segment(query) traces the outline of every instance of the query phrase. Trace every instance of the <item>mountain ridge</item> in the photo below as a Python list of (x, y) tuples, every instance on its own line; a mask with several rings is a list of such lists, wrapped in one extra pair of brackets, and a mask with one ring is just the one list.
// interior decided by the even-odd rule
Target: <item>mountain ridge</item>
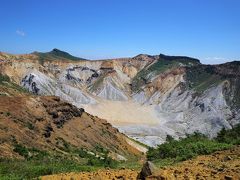
[[(239, 93), (239, 62), (235, 61), (218, 65), (204, 65), (197, 59), (184, 56), (168, 56), (162, 54), (155, 56), (141, 54), (131, 58), (125, 58), (95, 61), (44, 61), (43, 63), (36, 61), (36, 57), (29, 55), (17, 57), (13, 55), (5, 59), (0, 66), (2, 73), (9, 76), (11, 80), (15, 82), (33, 93), (40, 95), (55, 95), (81, 108), (82, 107), (89, 113), (104, 119), (106, 119), (122, 132), (133, 138), (149, 145), (154, 146), (165, 141), (165, 138), (168, 134), (176, 138), (182, 137), (186, 134), (198, 131), (212, 137), (216, 135), (222, 128), (230, 128), (240, 122), (239, 109), (240, 101), (238, 97)], [(18, 60), (22, 57), (22, 61)]]

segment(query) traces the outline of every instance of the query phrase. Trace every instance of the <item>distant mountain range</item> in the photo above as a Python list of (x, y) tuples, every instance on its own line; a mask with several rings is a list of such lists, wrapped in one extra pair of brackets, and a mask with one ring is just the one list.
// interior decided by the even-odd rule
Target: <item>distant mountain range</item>
[[(182, 56), (152, 55), (141, 54), (131, 58), (124, 58), (92, 61), (81, 58), (75, 57), (63, 51), (54, 49), (47, 53), (33, 52), (35, 53), (24, 55), (13, 55), (4, 53), (0, 53), (0, 66), (1, 74), (9, 78), (9, 81), (37, 95), (46, 96), (53, 95), (78, 107), (95, 116), (105, 119), (122, 132), (133, 138), (151, 146), (155, 146), (160, 143), (164, 142), (167, 134), (177, 138), (198, 131), (212, 137), (216, 135), (222, 128), (230, 128), (240, 122), (240, 61), (235, 61), (217, 65), (205, 65), (200, 63), (200, 60), (194, 58)], [(14, 91), (7, 90), (1, 93), (10, 96)]]

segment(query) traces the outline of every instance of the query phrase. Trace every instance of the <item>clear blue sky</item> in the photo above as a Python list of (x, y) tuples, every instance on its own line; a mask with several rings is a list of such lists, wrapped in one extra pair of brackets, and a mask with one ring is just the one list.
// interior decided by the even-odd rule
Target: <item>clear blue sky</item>
[(202, 63), (219, 63), (229, 60), (240, 59), (240, 0), (0, 0), (0, 51), (12, 53), (29, 53), (35, 51), (49, 51), (54, 48), (58, 48), (77, 56), (93, 59), (134, 56), (140, 53), (155, 54), (184, 55), (196, 57), (202, 59)]

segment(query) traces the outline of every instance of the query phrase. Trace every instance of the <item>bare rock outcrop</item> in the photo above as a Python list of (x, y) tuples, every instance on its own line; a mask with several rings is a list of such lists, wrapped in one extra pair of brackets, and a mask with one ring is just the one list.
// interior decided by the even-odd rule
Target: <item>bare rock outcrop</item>
[(137, 179), (140, 180), (145, 180), (146, 178), (147, 177), (154, 174), (154, 171), (155, 173), (157, 169), (153, 163), (149, 161), (148, 161), (146, 162), (145, 162), (140, 173), (138, 174)]

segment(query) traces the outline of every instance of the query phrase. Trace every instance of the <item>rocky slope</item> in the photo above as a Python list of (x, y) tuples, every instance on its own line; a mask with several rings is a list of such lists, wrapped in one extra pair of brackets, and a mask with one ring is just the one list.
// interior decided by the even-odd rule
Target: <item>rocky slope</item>
[(44, 95), (55, 95), (75, 105), (80, 108), (84, 108), (86, 112), (105, 119), (127, 135), (151, 146), (164, 142), (167, 133), (177, 138), (183, 136), (187, 133), (191, 133), (199, 131), (211, 137), (215, 136), (223, 127), (230, 128), (234, 125), (240, 122), (239, 110), (240, 106), (239, 92), (240, 82), (240, 63), (237, 61), (219, 65), (202, 65), (199, 60), (192, 58), (181, 56), (168, 56), (160, 54), (159, 56), (152, 56), (142, 54), (132, 58), (126, 58), (94, 61), (79, 59), (59, 50), (55, 49), (48, 53), (35, 53), (27, 55), (11, 55), (4, 53), (0, 53), (0, 69), (2, 73), (10, 77), (10, 79), (35, 94)]
[(171, 167), (164, 168), (160, 170), (153, 175), (150, 176), (146, 178), (147, 180), (168, 179), (224, 179), (235, 180), (240, 179), (240, 165), (239, 167), (240, 162), (239, 157), (240, 159), (240, 155), (239, 153), (240, 147), (236, 147), (229, 150), (221, 151), (216, 152), (210, 155), (198, 156), (197, 158), (183, 162)]
[[(0, 87), (1, 94), (0, 99), (0, 158), (26, 158), (22, 152), (25, 148), (29, 149), (28, 156), (40, 151), (45, 151), (49, 153), (67, 155), (70, 150), (81, 149), (90, 153), (97, 153), (97, 148), (102, 148), (108, 151), (110, 156), (114, 159), (121, 160), (127, 160), (129, 157), (142, 155), (138, 148), (134, 148), (134, 143), (105, 120), (99, 118), (91, 115), (69, 103), (61, 101), (59, 97), (49, 96), (35, 96), (24, 91), (18, 86), (6, 81), (8, 80), (6, 77), (1, 80)], [(16, 151), (16, 148), (20, 148), (22, 151)], [(132, 142), (131, 146), (129, 142)]]

